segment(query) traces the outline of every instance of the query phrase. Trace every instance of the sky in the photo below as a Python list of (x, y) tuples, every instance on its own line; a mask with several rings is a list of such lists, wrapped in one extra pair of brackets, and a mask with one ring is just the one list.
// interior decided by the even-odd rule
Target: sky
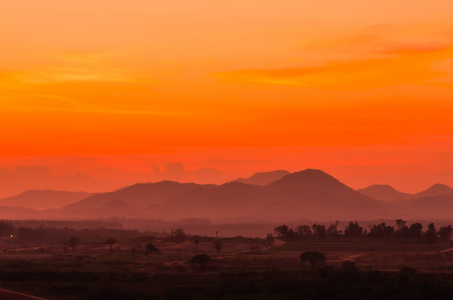
[(310, 168), (322, 169), (353, 188), (362, 188), (372, 184), (389, 184), (403, 192), (418, 192), (435, 183), (453, 184), (453, 26), (451, 20), (452, 2), (436, 0), (365, 1), (359, 0), (331, 1), (283, 0), (279, 1), (117, 0), (18, 1), (0, 0), (0, 196), (7, 196), (32, 188), (47, 188), (96, 192), (109, 190), (137, 182), (152, 182), (166, 179), (204, 183), (220, 183), (257, 172), (284, 169), (294, 172)]

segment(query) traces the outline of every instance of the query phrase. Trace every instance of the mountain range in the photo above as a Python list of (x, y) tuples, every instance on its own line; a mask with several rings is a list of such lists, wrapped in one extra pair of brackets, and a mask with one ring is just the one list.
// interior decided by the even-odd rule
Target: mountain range
[(372, 185), (366, 188), (356, 190), (365, 195), (375, 199), (387, 202), (391, 202), (405, 200), (405, 201), (429, 197), (446, 196), (453, 195), (453, 189), (445, 185), (441, 184), (435, 184), (424, 191), (417, 193), (413, 194), (405, 193), (398, 191), (392, 187), (388, 185)]
[[(61, 194), (60, 203), (49, 202), (47, 210), (37, 211), (38, 201), (44, 203), (45, 198), (33, 198), (33, 193), (24, 193), (18, 196), (0, 199), (0, 205), (13, 204), (6, 207), (0, 207), (0, 217), (19, 218), (21, 214), (26, 218), (45, 219), (86, 219), (114, 217), (177, 220), (192, 218), (205, 218), (217, 221), (230, 222), (269, 221), (287, 221), (302, 219), (325, 221), (339, 219), (343, 220), (393, 218), (447, 218), (453, 207), (453, 193), (449, 194), (451, 188), (441, 185), (436, 185), (425, 191), (417, 194), (407, 194), (399, 192), (389, 186), (373, 186), (357, 191), (349, 187), (330, 175), (320, 170), (309, 169), (293, 173), (278, 171), (266, 173), (259, 173), (249, 178), (242, 178), (222, 185), (186, 183), (167, 181), (152, 183), (140, 183), (107, 193), (89, 194)], [(31, 203), (35, 206), (18, 207), (17, 203)], [(70, 197), (83, 197), (68, 204)], [(42, 191), (39, 197), (50, 191)], [(20, 202), (13, 199), (28, 199)]]

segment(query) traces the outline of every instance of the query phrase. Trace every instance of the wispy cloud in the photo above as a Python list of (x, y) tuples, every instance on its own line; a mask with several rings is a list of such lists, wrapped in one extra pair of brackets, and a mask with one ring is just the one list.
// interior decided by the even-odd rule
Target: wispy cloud
[(382, 57), (377, 58), (340, 60), (329, 61), (321, 65), (271, 69), (249, 69), (217, 73), (216, 76), (230, 82), (239, 83), (272, 84), (304, 87), (344, 89), (365, 89), (398, 85), (404, 85), (425, 84), (434, 85), (438, 83), (443, 84), (450, 80), (448, 73), (442, 70), (433, 68), (432, 64), (452, 57), (453, 49), (452, 45), (403, 45), (390, 47), (380, 53)]
[[(135, 103), (133, 99), (126, 100), (126, 96), (144, 98), (152, 96), (149, 86), (156, 82), (147, 74), (140, 73), (121, 67), (114, 63), (116, 53), (82, 53), (71, 52), (61, 54), (58, 58), (58, 64), (49, 66), (41, 66), (19, 71), (13, 70), (0, 72), (0, 89), (2, 93), (0, 100), (3, 109), (22, 110), (69, 110), (75, 112), (118, 114), (159, 115), (180, 115), (180, 112), (172, 111), (156, 108), (145, 107)], [(119, 95), (123, 98), (120, 100), (109, 99)], [(142, 99), (139, 103), (145, 103)]]
[(357, 90), (402, 85), (429, 85), (444, 86), (452, 83), (449, 68), (439, 66), (453, 56), (453, 44), (446, 43), (445, 32), (437, 32), (431, 28), (408, 26), (398, 26), (386, 24), (367, 27), (355, 32), (342, 35), (325, 36), (311, 41), (305, 40), (301, 46), (297, 48), (300, 54), (300, 59), (298, 63), (292, 63), (283, 67), (243, 69), (215, 73), (214, 76), (231, 83), (246, 84), (283, 85), (312, 88), (342, 90)]

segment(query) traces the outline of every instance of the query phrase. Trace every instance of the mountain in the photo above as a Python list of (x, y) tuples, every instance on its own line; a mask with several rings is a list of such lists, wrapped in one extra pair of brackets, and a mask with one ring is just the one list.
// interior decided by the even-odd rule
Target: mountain
[(13, 219), (33, 219), (39, 217), (39, 212), (36, 211), (32, 209), (23, 207), (5, 206), (0, 206), (0, 219), (12, 220)]
[(262, 172), (256, 173), (250, 177), (246, 178), (237, 178), (235, 181), (250, 185), (258, 185), (263, 186), (275, 181), (276, 181), (289, 174), (290, 174), (290, 172), (283, 170), (275, 170), (277, 171), (266, 172)]
[[(301, 219), (324, 221), (338, 219), (342, 220), (422, 217), (435, 215), (435, 211), (450, 212), (450, 196), (440, 196), (388, 203), (371, 198), (347, 186), (332, 176), (320, 170), (309, 169), (302, 171), (288, 174), (266, 185), (252, 185), (235, 181), (219, 185), (203, 185), (192, 183), (181, 183), (169, 181), (136, 184), (113, 192), (95, 194), (75, 203), (70, 204), (62, 208), (40, 212), (40, 217), (81, 219), (113, 217), (159, 219), (171, 221), (193, 218), (211, 219), (215, 222), (260, 221), (280, 222)], [(432, 193), (447, 190), (438, 186), (427, 190)], [(385, 189), (398, 195), (388, 187)]]
[(30, 190), (14, 196), (13, 196), (0, 199), (0, 205), (6, 206), (25, 207), (37, 210), (54, 209), (60, 208), (71, 203), (75, 203), (93, 194), (82, 192), (57, 191), (53, 190)]
[(377, 218), (387, 215), (394, 217), (390, 211), (386, 211), (384, 204), (361, 194), (343, 184), (331, 176), (319, 170), (307, 170), (289, 174), (276, 181), (265, 186), (249, 185), (238, 182), (233, 182), (218, 186), (214, 186), (207, 189), (195, 189), (183, 194), (176, 195), (170, 198), (162, 205), (153, 209), (154, 214), (174, 220), (185, 216), (225, 220), (242, 219), (266, 221), (275, 221), (290, 220), (303, 218), (315, 220), (327, 220), (331, 218)]
[(359, 192), (371, 198), (387, 202), (394, 202), (394, 201), (407, 199), (412, 195), (398, 191), (389, 185), (379, 185), (375, 184), (377, 185), (372, 185), (366, 188), (356, 190)]
[(235, 181), (220, 185), (202, 185), (191, 183), (180, 183), (168, 181), (153, 183), (138, 184), (113, 192), (93, 195), (83, 200), (60, 209), (60, 213), (68, 217), (86, 218), (88, 217), (114, 215), (121, 217), (127, 217), (150, 218), (170, 220), (178, 220), (188, 218), (206, 218), (214, 220), (259, 220), (278, 221), (304, 218), (316, 220), (368, 218), (379, 218), (385, 215), (394, 217), (393, 213), (385, 208), (385, 204), (364, 195), (343, 184), (333, 177), (320, 170), (309, 169), (304, 171), (288, 174), (266, 185), (250, 185)]
[(400, 200), (410, 200), (428, 197), (434, 197), (444, 195), (453, 195), (453, 189), (445, 185), (441, 184), (435, 184), (424, 191), (418, 193), (412, 194), (400, 192), (388, 185), (373, 185), (366, 188), (361, 189), (357, 190), (359, 192), (372, 198), (383, 201), (388, 202), (392, 202)]
[(276, 196), (276, 200), (273, 211), (273, 215), (279, 213), (281, 217), (287, 216), (314, 219), (338, 218), (343, 219), (366, 218), (370, 219), (382, 217), (384, 215), (393, 215), (393, 212), (387, 210), (385, 204), (381, 202), (363, 195), (342, 183), (330, 175), (320, 170), (308, 169), (303, 171), (290, 174), (266, 186), (267, 192)]
[(408, 214), (429, 219), (452, 219), (453, 203), (453, 195), (440, 195), (438, 196), (432, 196), (414, 199), (403, 202), (396, 203), (395, 209), (397, 210), (406, 212)]
[[(163, 181), (156, 183), (139, 183), (116, 191), (104, 193), (95, 194), (80, 201), (66, 206), (61, 209), (62, 213), (67, 216), (72, 216), (76, 217), (85, 215), (87, 211), (98, 211), (109, 202), (113, 200), (118, 200), (131, 205), (137, 208), (143, 208), (162, 204), (165, 200), (174, 195), (184, 193), (196, 188), (205, 186), (192, 183), (181, 183), (170, 181)], [(144, 217), (140, 213), (137, 217)]]
[(429, 197), (433, 197), (445, 195), (453, 195), (453, 189), (445, 185), (441, 184), (435, 184), (426, 190), (413, 195), (411, 198), (413, 199)]

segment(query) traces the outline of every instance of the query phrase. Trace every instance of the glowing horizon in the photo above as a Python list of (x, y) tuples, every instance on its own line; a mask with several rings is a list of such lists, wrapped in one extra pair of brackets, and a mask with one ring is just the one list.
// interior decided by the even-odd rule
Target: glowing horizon
[[(137, 181), (151, 181), (158, 178), (220, 182), (262, 171), (285, 169), (292, 172), (310, 168), (322, 169), (353, 188), (362, 188), (372, 184), (389, 184), (403, 192), (418, 192), (437, 182), (453, 186), (453, 123), (451, 117), (453, 110), (453, 48), (451, 16), (453, 5), (450, 1), (382, 1), (371, 3), (355, 0), (339, 3), (286, 0), (273, 3), (256, 1), (122, 1), (66, 1), (44, 0), (34, 3), (4, 2), (0, 14), (0, 32), (4, 38), (0, 54), (0, 125), (2, 129), (0, 153), (0, 175), (11, 176), (17, 166), (36, 168), (57, 176), (84, 174), (106, 189)], [(27, 179), (39, 186), (40, 172)], [(168, 172), (159, 178), (155, 172)], [(18, 184), (16, 191), (27, 186)]]

